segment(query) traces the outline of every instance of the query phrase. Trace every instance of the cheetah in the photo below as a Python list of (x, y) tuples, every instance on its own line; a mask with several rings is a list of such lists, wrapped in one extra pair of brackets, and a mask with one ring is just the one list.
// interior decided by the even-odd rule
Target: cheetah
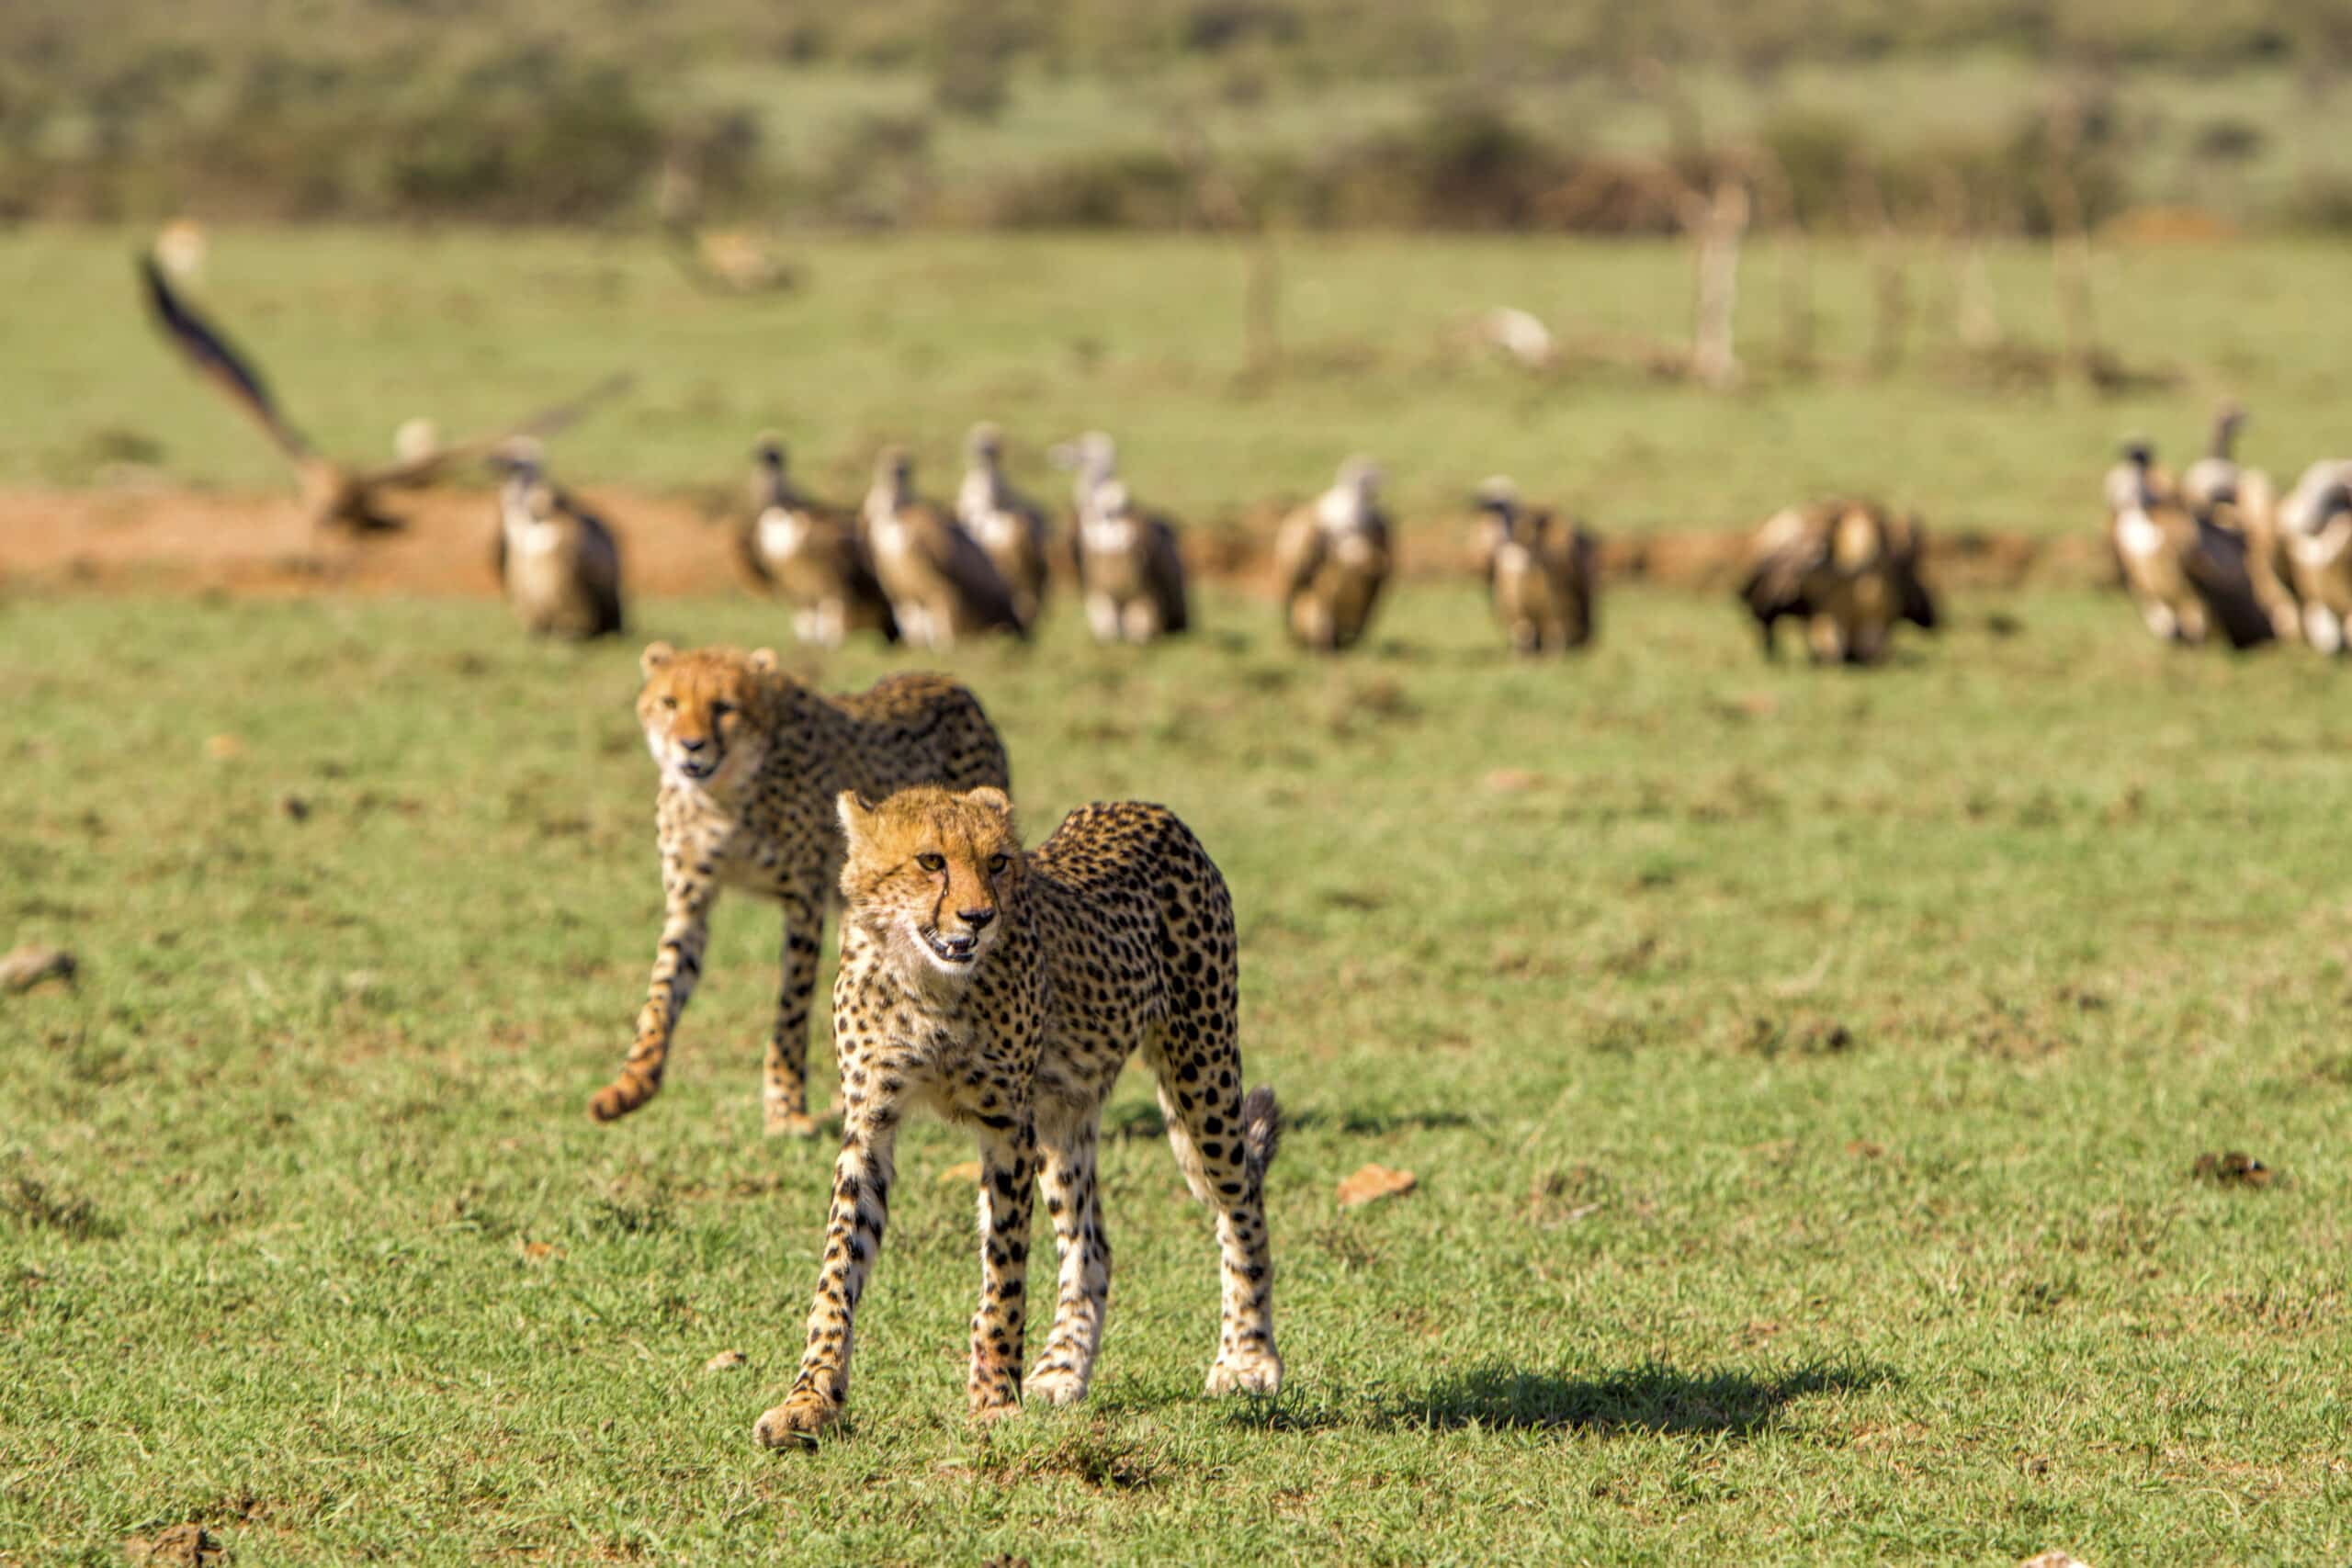
[[(1223, 1325), (1206, 1391), (1274, 1393), (1283, 1374), (1272, 1331), (1272, 1262), (1262, 1190), (1280, 1129), (1273, 1091), (1261, 1086), (1244, 1096), (1237, 1035), (1237, 944), (1230, 897), (1217, 868), (1185, 826), (1165, 807), (1139, 803), (1096, 804), (1073, 812), (1036, 851), (1022, 851), (1009, 799), (1001, 790), (919, 787), (873, 806), (849, 791), (837, 803), (846, 841), (842, 964), (833, 992), (845, 1128), (803, 1359), (787, 1397), (759, 1418), (754, 1436), (770, 1448), (806, 1440), (841, 1417), (846, 1398), (854, 1312), (883, 1238), (898, 1126), (908, 1111), (925, 1108), (972, 1129), (980, 1145), (981, 1292), (972, 1323), (967, 1394), (974, 1416), (989, 1421), (1014, 1411), (1023, 1396), (1065, 1405), (1085, 1396), (1103, 1325), (1111, 1265), (1094, 1175), (1100, 1109), (1129, 1055), (1138, 1050), (1154, 1073), (1174, 1156), (1193, 1195), (1215, 1208), (1221, 1258)], [(1042, 1180), (1060, 1256), (1057, 1308), (1043, 1352), (1023, 1383), (1023, 1299), (1034, 1184)]]
[(782, 985), (763, 1069), (764, 1122), (769, 1134), (813, 1134), (805, 1085), (808, 1015), (818, 964), (823, 916), (843, 858), (831, 800), (845, 786), (883, 792), (918, 782), (1003, 787), (1010, 782), (1005, 749), (978, 701), (966, 687), (937, 674), (900, 674), (855, 694), (826, 695), (808, 689), (778, 670), (775, 653), (715, 648), (682, 652), (658, 641), (644, 649), (638, 714), (662, 777), (656, 809), (666, 912), (650, 987), (624, 1068), (590, 1103), (593, 1117), (608, 1122), (645, 1104), (659, 1089), (674, 1030), (699, 976), (709, 913), (722, 886), (775, 899), (783, 908)]

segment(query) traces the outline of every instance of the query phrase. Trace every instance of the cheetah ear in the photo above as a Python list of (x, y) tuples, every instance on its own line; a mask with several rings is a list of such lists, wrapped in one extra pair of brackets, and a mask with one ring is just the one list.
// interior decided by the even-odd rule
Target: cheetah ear
[(839, 821), (845, 837), (854, 843), (862, 839), (870, 827), (875, 807), (865, 800), (857, 790), (842, 790), (836, 795), (836, 809)]
[(1009, 819), (1012, 814), (1012, 803), (1004, 791), (994, 786), (978, 786), (965, 793), (964, 798), (970, 803), (983, 807)]
[(640, 656), (640, 668), (643, 674), (649, 677), (658, 671), (669, 665), (676, 656), (675, 648), (664, 641), (656, 641), (648, 645)]
[(752, 651), (746, 660), (748, 667), (755, 671), (773, 674), (779, 667), (779, 660), (775, 649), (768, 648), (760, 648)]

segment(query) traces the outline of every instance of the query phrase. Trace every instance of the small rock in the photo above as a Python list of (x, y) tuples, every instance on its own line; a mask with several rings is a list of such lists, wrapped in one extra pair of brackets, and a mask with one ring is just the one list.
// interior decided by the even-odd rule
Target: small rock
[(132, 1563), (151, 1565), (154, 1568), (212, 1568), (225, 1560), (225, 1549), (199, 1525), (192, 1522), (171, 1527), (152, 1539), (132, 1536), (123, 1543), (126, 1553)]
[(1408, 1193), (1417, 1186), (1417, 1177), (1409, 1171), (1396, 1170), (1374, 1164), (1366, 1164), (1338, 1185), (1338, 1200), (1341, 1207), (1352, 1207)]
[(704, 1370), (706, 1373), (724, 1371), (741, 1368), (748, 1364), (748, 1357), (739, 1349), (724, 1349), (714, 1355), (705, 1363)]
[(953, 1165), (941, 1170), (936, 1179), (940, 1185), (960, 1184), (976, 1185), (980, 1179), (982, 1169), (979, 1160), (970, 1160)]
[(298, 823), (307, 820), (312, 809), (307, 800), (299, 795), (288, 794), (282, 798), (280, 805), (283, 814), (289, 819)]
[(0, 958), (0, 992), (23, 992), (48, 980), (56, 979), (71, 983), (78, 971), (78, 963), (73, 953), (29, 942)]
[(2018, 1568), (2087, 1568), (2086, 1564), (2063, 1550), (2052, 1549), (2031, 1558), (2021, 1561)]
[(209, 737), (204, 743), (205, 753), (213, 760), (225, 761), (238, 757), (243, 751), (243, 742), (236, 735), (222, 733)]
[(1487, 773), (1483, 780), (1484, 787), (1493, 793), (1521, 793), (1533, 788), (1543, 782), (1540, 774), (1529, 770), (1517, 768), (1496, 769)]

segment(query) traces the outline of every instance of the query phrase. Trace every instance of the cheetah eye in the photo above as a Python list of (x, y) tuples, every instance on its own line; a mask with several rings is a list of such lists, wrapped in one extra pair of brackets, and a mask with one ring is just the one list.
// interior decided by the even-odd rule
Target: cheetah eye
[(663, 695), (660, 700), (660, 705), (666, 710), (674, 710), (677, 706), (676, 698), (673, 695)]
[(1008, 863), (1008, 857), (1002, 853), (991, 854), (987, 863), (988, 871), (992, 874), (1002, 874)]
[(934, 852), (926, 852), (917, 856), (917, 863), (924, 871), (934, 874), (944, 870), (946, 863), (944, 856)]
[(714, 722), (722, 719), (735, 711), (734, 705), (721, 701), (712, 703), (710, 712)]

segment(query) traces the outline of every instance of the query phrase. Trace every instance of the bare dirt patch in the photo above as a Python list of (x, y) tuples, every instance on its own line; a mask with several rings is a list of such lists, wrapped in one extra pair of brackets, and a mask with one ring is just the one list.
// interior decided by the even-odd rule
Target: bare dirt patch
[[(313, 544), (303, 512), (291, 495), (236, 494), (142, 485), (95, 490), (0, 489), (0, 583), (89, 592), (296, 596), (322, 591), (388, 598), (494, 596), (495, 503), (489, 491), (445, 489), (404, 494), (395, 503), (408, 525), (400, 532), (356, 542), (334, 536)], [(594, 486), (581, 495), (619, 535), (630, 589), (661, 596), (722, 592), (742, 587), (729, 531), (733, 521), (695, 497)], [(2104, 542), (2094, 534), (2044, 539), (2012, 531), (1931, 533), (1929, 571), (1938, 587), (1980, 589), (2046, 584), (2078, 586), (2105, 580), (2110, 570)], [(1603, 538), (1603, 574), (1701, 592), (1729, 591), (1744, 565), (1747, 531), (1717, 527)], [(1196, 573), (1257, 592), (1270, 591), (1271, 545), (1282, 509), (1259, 508), (1197, 521), (1188, 531), (1187, 550)], [(1464, 519), (1410, 519), (1399, 558), (1403, 576), (1419, 579), (1469, 576), (1478, 570), (1474, 532)]]
[[(92, 491), (0, 490), (0, 579), (18, 584), (102, 592), (223, 593), (258, 597), (301, 595), (330, 588), (338, 593), (402, 597), (494, 596), (495, 502), (487, 491), (433, 490), (400, 496), (394, 504), (408, 525), (399, 532), (358, 541), (330, 536), (313, 547), (306, 517), (292, 496), (245, 495), (142, 487)], [(610, 521), (622, 538), (628, 581), (639, 592), (665, 595), (719, 592), (737, 581), (727, 532), (691, 501), (597, 487), (582, 492), (584, 502)]]

